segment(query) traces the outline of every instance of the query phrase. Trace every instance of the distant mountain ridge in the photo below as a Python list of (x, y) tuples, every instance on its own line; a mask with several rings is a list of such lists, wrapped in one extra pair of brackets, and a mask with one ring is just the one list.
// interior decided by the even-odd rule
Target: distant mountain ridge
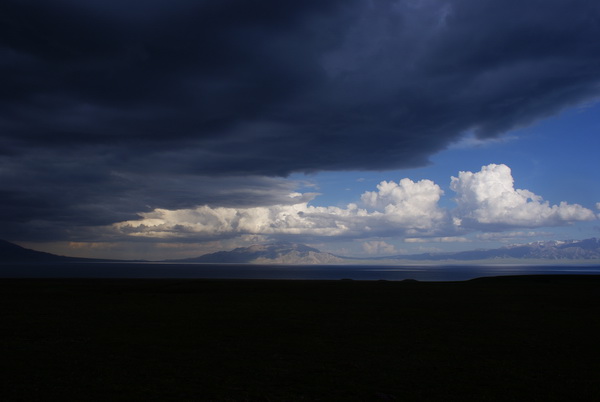
[(398, 255), (390, 257), (378, 257), (378, 259), (391, 259), (421, 261), (427, 260), (431, 261), (452, 260), (463, 261), (486, 260), (519, 259), (537, 259), (560, 260), (587, 260), (600, 259), (600, 239), (594, 238), (582, 240), (554, 241), (542, 241), (524, 244), (515, 245), (511, 245), (495, 249), (488, 249), (441, 253), (429, 253), (410, 255)]
[(242, 247), (229, 251), (221, 251), (197, 257), (173, 261), (180, 262), (211, 263), (244, 263), (267, 264), (331, 264), (348, 262), (345, 258), (322, 252), (317, 249), (302, 244), (288, 243), (275, 243), (264, 245), (253, 245), (249, 247)]
[(593, 238), (584, 240), (554, 241), (544, 241), (518, 245), (513, 245), (492, 249), (439, 253), (430, 253), (376, 257), (351, 258), (322, 252), (317, 249), (300, 244), (288, 243), (280, 243), (237, 248), (230, 251), (222, 251), (197, 257), (173, 261), (182, 262), (211, 263), (306, 264), (380, 263), (386, 261), (468, 261), (489, 260), (499, 262), (503, 260), (519, 259), (528, 260), (538, 259), (551, 260), (600, 260), (600, 239)]
[[(368, 264), (399, 263), (403, 261), (437, 262), (446, 261), (485, 261), (498, 262), (516, 260), (542, 260), (565, 261), (575, 260), (584, 261), (600, 260), (600, 239), (592, 238), (583, 240), (553, 241), (543, 241), (524, 244), (507, 246), (495, 249), (473, 250), (469, 251), (388, 256), (384, 257), (372, 257), (356, 258), (334, 255), (302, 244), (290, 243), (276, 243), (264, 245), (253, 245), (249, 247), (242, 247), (229, 251), (221, 251), (192, 258), (162, 261), (166, 262), (201, 263), (241, 263), (264, 264), (317, 264), (321, 265), (332, 264)], [(31, 250), (0, 239), (0, 263), (49, 263), (72, 262), (109, 262), (118, 260), (109, 260), (91, 259), (60, 256), (49, 253)]]

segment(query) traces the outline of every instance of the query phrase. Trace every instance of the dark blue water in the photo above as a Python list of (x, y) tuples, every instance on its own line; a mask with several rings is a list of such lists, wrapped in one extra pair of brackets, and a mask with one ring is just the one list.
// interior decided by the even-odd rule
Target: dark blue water
[(124, 263), (62, 263), (60, 264), (26, 264), (0, 265), (0, 277), (9, 278), (195, 278), (218, 279), (282, 279), (337, 280), (342, 279), (365, 280), (398, 280), (413, 279), (421, 281), (460, 281), (481, 277), (515, 275), (563, 274), (580, 275), (592, 274), (600, 275), (600, 265), (583, 265), (575, 266), (553, 265), (494, 265), (476, 266), (472, 265), (418, 266), (328, 265), (312, 265), (308, 266), (288, 265), (203, 264)]

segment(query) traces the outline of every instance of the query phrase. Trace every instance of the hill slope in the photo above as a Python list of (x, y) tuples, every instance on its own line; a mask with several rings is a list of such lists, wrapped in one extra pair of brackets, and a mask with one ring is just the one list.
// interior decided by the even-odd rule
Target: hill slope
[(9, 263), (22, 262), (32, 262), (36, 263), (47, 262), (57, 262), (74, 260), (72, 258), (60, 256), (48, 253), (30, 250), (4, 240), (0, 240), (0, 263), (11, 262)]
[(33, 263), (37, 264), (50, 263), (73, 262), (112, 262), (117, 260), (98, 259), (61, 256), (45, 252), (28, 249), (4, 240), (0, 240), (0, 264), (17, 263)]

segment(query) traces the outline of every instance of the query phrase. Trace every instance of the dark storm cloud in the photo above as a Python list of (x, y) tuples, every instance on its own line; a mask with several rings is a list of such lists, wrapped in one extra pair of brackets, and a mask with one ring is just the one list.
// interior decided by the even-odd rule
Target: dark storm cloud
[(215, 176), (284, 175), (294, 171), (403, 168), (427, 164), (428, 157), (472, 129), (480, 137), (492, 137), (598, 95), (600, 74), (600, 3), (593, 1), (358, 1), (92, 1), (7, 1), (0, 3), (0, 167), (4, 232), (16, 237), (23, 227), (97, 225), (129, 218), (135, 213), (157, 207), (172, 208), (236, 199), (248, 204), (266, 202), (267, 195), (281, 197), (283, 185), (256, 198), (243, 179), (223, 179), (239, 185), (236, 192), (214, 198), (220, 185)]
[(238, 177), (219, 177), (164, 174), (118, 173), (98, 166), (108, 163), (101, 158), (64, 156), (66, 162), (62, 163), (53, 153), (50, 158), (28, 163), (21, 161), (15, 163), (13, 168), (6, 164), (2, 179), (3, 188), (0, 192), (0, 217), (2, 236), (10, 239), (47, 240), (67, 239), (76, 240), (98, 240), (98, 232), (87, 230), (91, 226), (103, 226), (119, 221), (138, 218), (137, 212), (149, 212), (156, 208), (176, 209), (196, 207), (199, 203), (213, 206), (242, 207), (274, 203), (285, 204), (296, 202), (287, 196), (294, 190), (294, 183), (282, 179), (256, 176)]

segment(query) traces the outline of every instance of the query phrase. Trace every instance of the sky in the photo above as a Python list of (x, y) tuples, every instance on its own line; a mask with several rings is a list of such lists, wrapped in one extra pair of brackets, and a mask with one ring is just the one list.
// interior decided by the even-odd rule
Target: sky
[(498, 247), (515, 243), (600, 237), (600, 176), (598, 159), (600, 119), (600, 2), (589, 0), (399, 0), (308, 0), (300, 2), (222, 0), (19, 1), (5, 0), (0, 3), (0, 238), (39, 250), (80, 257), (154, 259), (182, 258), (259, 243), (286, 241), (304, 243), (332, 253), (353, 256), (374, 256)]

